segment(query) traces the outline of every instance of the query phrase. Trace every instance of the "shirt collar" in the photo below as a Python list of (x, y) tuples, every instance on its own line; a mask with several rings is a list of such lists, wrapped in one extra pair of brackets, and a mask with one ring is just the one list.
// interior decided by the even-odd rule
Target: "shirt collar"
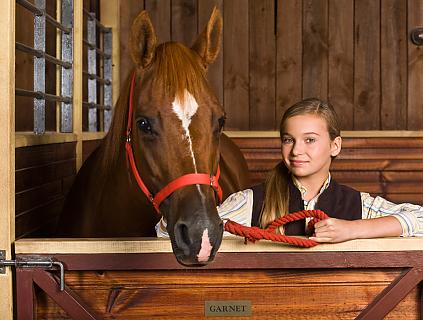
[[(293, 183), (297, 188), (300, 192), (303, 199), (304, 199), (305, 195), (306, 195), (307, 191), (306, 187), (303, 186), (294, 175), (291, 175), (291, 176)], [(313, 198), (318, 198), (329, 186), (331, 180), (331, 176), (330, 171), (327, 178), (321, 188), (318, 194)]]

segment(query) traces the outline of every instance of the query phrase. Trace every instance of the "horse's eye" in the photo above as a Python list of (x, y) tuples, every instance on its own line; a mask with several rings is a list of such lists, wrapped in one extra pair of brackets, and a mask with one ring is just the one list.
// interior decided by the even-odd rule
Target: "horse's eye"
[(145, 133), (149, 134), (153, 134), (152, 127), (149, 120), (145, 118), (141, 118), (137, 123), (139, 129)]
[(218, 119), (219, 127), (219, 131), (220, 133), (223, 129), (225, 124), (226, 118), (227, 117), (223, 116), (222, 117)]

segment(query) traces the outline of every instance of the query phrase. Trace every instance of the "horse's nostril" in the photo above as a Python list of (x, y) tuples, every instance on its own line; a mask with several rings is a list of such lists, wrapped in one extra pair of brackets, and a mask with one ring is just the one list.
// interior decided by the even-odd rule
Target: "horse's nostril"
[(180, 231), (182, 241), (187, 245), (190, 246), (192, 243), (188, 233), (188, 228), (185, 224), (181, 224), (179, 227), (179, 233)]
[(188, 226), (183, 223), (177, 223), (175, 226), (175, 241), (178, 248), (183, 251), (184, 255), (187, 256), (190, 254), (190, 248), (189, 248), (192, 242), (189, 236)]

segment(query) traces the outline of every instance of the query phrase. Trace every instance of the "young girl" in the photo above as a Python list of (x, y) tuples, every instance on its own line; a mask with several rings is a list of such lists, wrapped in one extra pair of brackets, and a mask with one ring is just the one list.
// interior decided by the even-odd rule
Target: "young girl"
[[(359, 192), (349, 187), (339, 184), (331, 177), (329, 169), (332, 161), (340, 152), (342, 143), (337, 115), (331, 105), (314, 98), (304, 100), (292, 106), (285, 112), (280, 125), (282, 160), (271, 172), (265, 184), (258, 185), (231, 195), (218, 209), (221, 219), (229, 219), (248, 226), (252, 225), (264, 228), (275, 219), (288, 213), (303, 210), (321, 209), (330, 217), (315, 224), (314, 235), (307, 228), (308, 219), (289, 223), (277, 231), (289, 235), (311, 235), (310, 239), (320, 242), (340, 242), (353, 239), (400, 236), (423, 236), (423, 207), (406, 203), (397, 205), (379, 197), (374, 198), (367, 193)], [(165, 224), (162, 220), (156, 227), (158, 236), (166, 236)]]

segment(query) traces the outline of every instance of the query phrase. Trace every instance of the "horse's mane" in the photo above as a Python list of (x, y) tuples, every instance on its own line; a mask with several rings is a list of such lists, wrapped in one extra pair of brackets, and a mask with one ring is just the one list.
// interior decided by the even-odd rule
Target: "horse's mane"
[[(201, 91), (207, 83), (205, 80), (205, 70), (200, 63), (200, 58), (190, 49), (179, 43), (173, 42), (169, 42), (159, 45), (156, 49), (155, 56), (152, 62), (152, 79), (163, 88), (163, 94), (184, 101), (185, 97), (185, 89), (189, 91), (194, 97), (198, 98)], [(105, 138), (102, 159), (103, 172), (106, 172), (114, 166), (118, 160), (118, 156), (124, 147), (126, 125), (129, 102), (129, 95), (130, 81), (133, 73), (132, 71), (126, 80), (114, 109), (114, 114), (112, 123), (109, 132)]]

